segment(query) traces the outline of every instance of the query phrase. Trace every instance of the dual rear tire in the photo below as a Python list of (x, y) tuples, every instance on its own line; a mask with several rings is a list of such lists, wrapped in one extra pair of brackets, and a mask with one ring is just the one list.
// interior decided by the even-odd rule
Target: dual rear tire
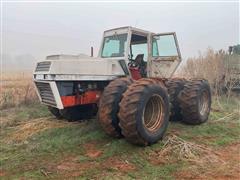
[(209, 119), (208, 118), (210, 112), (211, 102), (211, 94), (210, 87), (207, 80), (201, 79), (193, 79), (186, 81), (188, 80), (178, 78), (174, 78), (167, 81), (166, 86), (167, 86), (170, 99), (171, 106), (170, 121), (181, 121), (187, 124), (197, 125), (205, 122)]
[(198, 125), (203, 123), (207, 121), (210, 112), (211, 104), (211, 94), (210, 87), (207, 80), (201, 79), (192, 79), (194, 80), (187, 81), (183, 89), (178, 96), (179, 105), (181, 109), (182, 119), (182, 121), (188, 124), (194, 125)]
[(128, 79), (127, 84), (125, 79), (117, 79), (111, 82), (108, 87), (106, 87), (100, 101), (100, 105), (98, 115), (100, 123), (107, 134), (114, 137), (119, 137), (124, 136), (126, 140), (134, 144), (143, 145), (147, 145), (152, 144), (156, 142), (163, 137), (168, 125), (169, 113), (169, 101), (167, 91), (163, 84), (160, 80), (146, 78), (133, 82)]
[[(159, 79), (144, 78), (134, 82), (129, 79), (121, 78), (113, 81), (106, 87), (100, 101), (100, 105), (98, 114), (98, 118), (100, 123), (107, 134), (114, 137), (120, 137), (124, 136), (131, 143), (145, 146), (155, 143), (163, 137), (168, 125), (169, 117), (178, 119), (186, 123), (195, 125), (203, 123), (207, 121), (210, 110), (211, 102), (211, 96), (209, 84), (206, 80), (193, 80), (187, 81), (183, 79), (175, 79), (165, 82), (166, 88), (163, 82)], [(172, 104), (170, 109), (170, 103)]]

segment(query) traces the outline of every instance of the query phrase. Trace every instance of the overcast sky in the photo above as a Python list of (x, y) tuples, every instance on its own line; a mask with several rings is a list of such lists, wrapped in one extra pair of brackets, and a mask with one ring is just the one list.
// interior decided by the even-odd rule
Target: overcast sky
[(83, 53), (90, 54), (90, 47), (94, 46), (94, 54), (96, 55), (102, 36), (102, 32), (106, 29), (123, 26), (133, 26), (157, 33), (164, 32), (175, 31), (177, 34), (183, 58), (197, 55), (199, 51), (204, 51), (207, 47), (211, 47), (215, 49), (227, 49), (229, 45), (233, 45), (239, 43), (239, 2), (231, 3), (3, 3), (3, 53), (14, 56), (24, 54), (30, 54), (39, 60), (50, 54), (57, 54), (61, 53), (72, 54), (76, 54)]

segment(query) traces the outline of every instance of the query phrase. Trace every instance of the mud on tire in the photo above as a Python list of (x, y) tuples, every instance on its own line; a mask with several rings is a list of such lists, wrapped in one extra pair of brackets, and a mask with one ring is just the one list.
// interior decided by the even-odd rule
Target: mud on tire
[(155, 143), (162, 138), (166, 130), (168, 125), (169, 115), (169, 101), (168, 97), (167, 90), (162, 82), (158, 80), (154, 79), (147, 78), (145, 79), (141, 79), (130, 85), (126, 92), (124, 93), (123, 98), (120, 104), (119, 119), (120, 117), (120, 126), (122, 130), (122, 134), (125, 136), (126, 140), (132, 143), (145, 146)]
[(121, 137), (121, 129), (119, 126), (119, 120), (117, 115), (119, 111), (119, 104), (122, 98), (123, 93), (126, 91), (128, 86), (133, 83), (132, 79), (128, 78), (121, 78), (114, 80), (109, 83), (109, 84), (104, 90), (103, 94), (101, 96), (99, 105), (98, 118), (100, 124), (104, 130), (107, 134), (113, 137)]
[(182, 121), (189, 124), (195, 125), (203, 123), (207, 121), (210, 112), (211, 104), (211, 94), (210, 87), (207, 80), (202, 79), (198, 79), (194, 80), (195, 79), (188, 81), (184, 86), (184, 88), (179, 95), (179, 101), (182, 112), (183, 117)]
[(174, 79), (169, 79), (166, 83), (170, 100), (170, 105), (171, 103), (170, 110), (170, 121), (175, 121), (182, 120), (182, 118), (181, 109), (179, 105), (178, 96), (180, 92), (184, 87), (184, 85), (186, 82), (186, 80), (181, 78), (172, 78)]

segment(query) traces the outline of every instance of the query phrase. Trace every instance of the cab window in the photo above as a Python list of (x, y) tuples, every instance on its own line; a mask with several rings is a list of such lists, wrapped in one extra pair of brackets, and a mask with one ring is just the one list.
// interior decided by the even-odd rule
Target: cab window
[(173, 34), (169, 35), (159, 35), (153, 36), (152, 43), (152, 56), (155, 57), (159, 56), (161, 57), (174, 56), (178, 56), (177, 45), (176, 47), (175, 39)]
[(143, 54), (143, 59), (146, 63), (148, 55), (148, 52), (147, 37), (133, 34), (131, 40), (131, 46), (130, 51), (131, 55), (131, 59), (136, 59), (137, 56)]
[(117, 35), (116, 33), (116, 35), (105, 37), (103, 43), (103, 47), (101, 55), (103, 58), (116, 57), (124, 57), (125, 50), (127, 38), (127, 34), (121, 34)]

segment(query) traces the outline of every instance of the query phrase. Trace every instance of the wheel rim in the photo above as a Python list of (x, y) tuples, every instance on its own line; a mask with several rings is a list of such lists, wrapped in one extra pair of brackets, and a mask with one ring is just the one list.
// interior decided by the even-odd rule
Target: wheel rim
[(207, 91), (203, 91), (200, 98), (199, 102), (200, 114), (203, 116), (208, 112), (209, 108), (209, 102), (208, 104), (209, 100), (209, 95)]
[(153, 95), (148, 101), (145, 107), (144, 106), (143, 117), (142, 115), (144, 125), (150, 132), (154, 132), (157, 131), (162, 124), (164, 118), (163, 105), (164, 104), (163, 101), (162, 97), (158, 95)]

